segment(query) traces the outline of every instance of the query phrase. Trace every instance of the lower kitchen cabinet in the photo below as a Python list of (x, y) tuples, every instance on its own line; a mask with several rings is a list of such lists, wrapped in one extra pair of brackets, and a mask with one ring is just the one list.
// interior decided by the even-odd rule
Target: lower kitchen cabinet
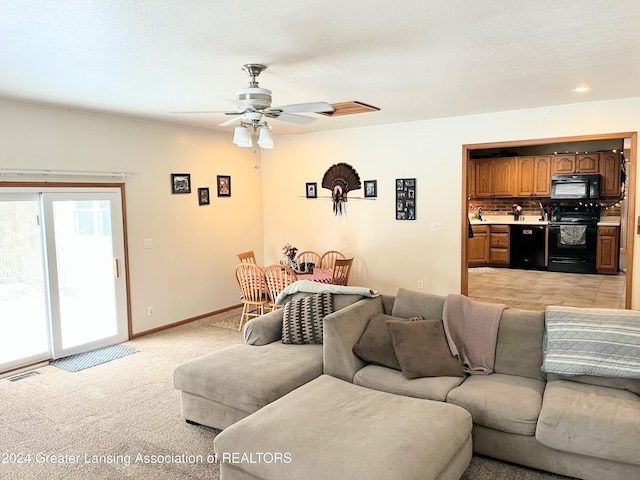
[(507, 225), (490, 225), (489, 252), (489, 264), (499, 266), (510, 266), (510, 227)]
[(467, 257), (469, 266), (474, 266), (487, 265), (489, 261), (489, 226), (485, 226), (473, 225), (472, 228), (474, 237), (469, 239), (468, 240)]
[(619, 227), (613, 226), (599, 226), (597, 230), (597, 246), (596, 267), (597, 273), (604, 274), (616, 274), (618, 270), (619, 258)]

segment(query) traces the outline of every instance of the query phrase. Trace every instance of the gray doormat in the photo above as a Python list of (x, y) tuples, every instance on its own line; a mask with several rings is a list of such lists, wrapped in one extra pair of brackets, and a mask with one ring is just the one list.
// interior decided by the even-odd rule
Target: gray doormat
[(76, 372), (82, 370), (101, 364), (126, 356), (139, 352), (134, 349), (120, 345), (114, 345), (91, 351), (73, 355), (51, 361), (50, 365), (71, 372)]

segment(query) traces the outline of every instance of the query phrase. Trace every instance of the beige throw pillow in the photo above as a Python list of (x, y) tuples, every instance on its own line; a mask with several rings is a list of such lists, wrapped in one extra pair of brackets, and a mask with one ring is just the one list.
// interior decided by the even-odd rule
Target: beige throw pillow
[(395, 355), (398, 361), (404, 376), (409, 379), (423, 377), (450, 376), (460, 376), (464, 375), (462, 366), (458, 358), (452, 355), (447, 342), (442, 321), (438, 320), (424, 320), (411, 322), (391, 320), (385, 322), (391, 337)]

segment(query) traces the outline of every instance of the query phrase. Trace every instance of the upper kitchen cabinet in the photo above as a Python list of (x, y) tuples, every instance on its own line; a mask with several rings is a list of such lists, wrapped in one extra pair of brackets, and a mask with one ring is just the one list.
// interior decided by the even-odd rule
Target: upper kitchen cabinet
[(564, 154), (554, 155), (551, 157), (552, 161), (551, 171), (551, 175), (581, 173), (599, 173), (599, 156), (598, 152), (593, 154)]
[(470, 161), (467, 164), (467, 195), (468, 199), (476, 197), (476, 167), (474, 162)]
[(515, 179), (517, 159), (513, 158), (496, 158), (494, 159), (481, 159), (476, 161), (476, 167), (475, 171), (476, 177), (476, 197), (511, 197), (515, 196)]
[(599, 153), (599, 172), (601, 176), (601, 196), (614, 196), (616, 197), (620, 195), (621, 179), (621, 154), (618, 152)]
[(594, 153), (592, 154), (576, 154), (575, 169), (575, 173), (599, 173), (599, 153)]
[(575, 172), (575, 155), (553, 155), (551, 158), (551, 175), (564, 174), (570, 174)]
[(551, 156), (535, 156), (531, 157), (521, 157), (517, 158), (516, 193), (517, 196), (550, 196), (550, 184)]

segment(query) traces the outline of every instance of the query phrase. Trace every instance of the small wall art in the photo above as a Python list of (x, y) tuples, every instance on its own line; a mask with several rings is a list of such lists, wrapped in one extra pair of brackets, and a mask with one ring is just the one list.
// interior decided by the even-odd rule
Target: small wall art
[(365, 180), (364, 183), (364, 194), (365, 198), (373, 198), (377, 197), (377, 180)]
[(409, 178), (407, 179), (396, 179), (396, 220), (416, 220), (416, 178)]
[(217, 196), (222, 197), (231, 196), (231, 180), (230, 176), (218, 175), (217, 178)]
[(313, 182), (307, 182), (306, 185), (306, 198), (317, 198), (317, 183)]
[(198, 199), (199, 205), (209, 205), (210, 203), (210, 195), (209, 188), (207, 187), (201, 187), (203, 188), (198, 188)]
[(187, 194), (191, 193), (191, 185), (190, 174), (176, 173), (171, 174), (171, 190), (172, 194)]

